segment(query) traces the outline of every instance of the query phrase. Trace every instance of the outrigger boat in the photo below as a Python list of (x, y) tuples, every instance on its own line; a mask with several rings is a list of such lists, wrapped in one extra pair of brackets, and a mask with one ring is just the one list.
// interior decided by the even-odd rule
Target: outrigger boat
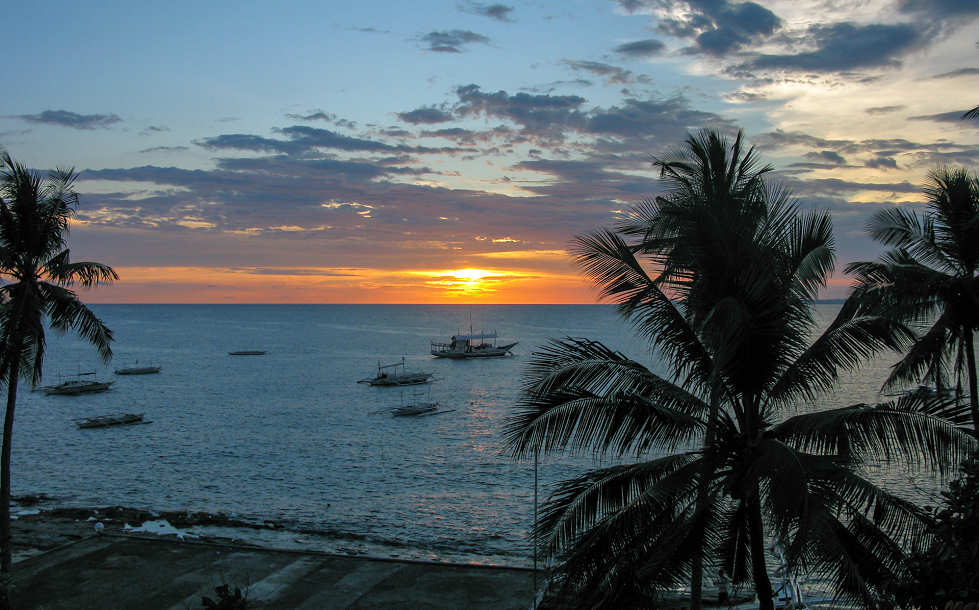
[[(441, 358), (460, 359), (494, 357), (501, 357), (512, 354), (511, 350), (518, 342), (499, 345), (495, 342), (498, 335), (494, 332), (452, 336), (449, 343), (431, 342), (431, 355)], [(485, 339), (492, 339), (494, 343), (487, 343)]]
[(135, 366), (133, 367), (128, 367), (114, 370), (114, 373), (118, 375), (138, 375), (159, 373), (162, 367), (158, 366), (142, 366), (144, 367)]
[(372, 386), (394, 386), (417, 385), (428, 383), (431, 379), (434, 373), (418, 372), (407, 372), (405, 358), (399, 363), (383, 365), (378, 361), (376, 377), (370, 378), (360, 379), (357, 383), (366, 383)]
[[(41, 388), (46, 395), (78, 395), (88, 393), (97, 393), (107, 391), (113, 382), (102, 382), (95, 380), (71, 379), (52, 386), (48, 386)], [(80, 377), (86, 375), (94, 375), (95, 371), (77, 374)]]
[(93, 417), (82, 418), (78, 418), (74, 420), (78, 428), (95, 428), (122, 425), (147, 424), (152, 422), (143, 419), (143, 414), (124, 413), (117, 415), (105, 415)]
[(420, 402), (397, 407), (392, 410), (392, 415), (395, 417), (406, 416), (414, 416), (426, 414), (433, 414), (439, 409), (439, 403), (437, 402)]
[(412, 392), (413, 398), (406, 402), (402, 391), (401, 403), (399, 406), (387, 408), (372, 412), (372, 414), (389, 413), (394, 417), (417, 416), (428, 416), (451, 412), (456, 409), (440, 410), (440, 402), (431, 400), (431, 387), (430, 385), (426, 397), (423, 390), (416, 390)]

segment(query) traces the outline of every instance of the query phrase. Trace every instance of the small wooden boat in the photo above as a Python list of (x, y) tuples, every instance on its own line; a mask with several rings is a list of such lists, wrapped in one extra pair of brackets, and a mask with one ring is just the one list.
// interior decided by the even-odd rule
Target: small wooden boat
[[(366, 383), (372, 386), (394, 386), (417, 385), (428, 383), (431, 379), (434, 373), (418, 372), (410, 372), (406, 370), (406, 364), (404, 356), (401, 362), (385, 365), (378, 363), (376, 376), (359, 380), (358, 383)], [(393, 369), (390, 372), (386, 369)]]
[(125, 414), (94, 416), (96, 417), (78, 418), (73, 420), (79, 428), (97, 428), (124, 425), (147, 424), (152, 422), (143, 419), (143, 414), (123, 413)]
[(137, 366), (117, 369), (113, 372), (118, 375), (138, 375), (159, 373), (162, 367), (158, 366), (148, 366), (140, 367)]
[(96, 393), (103, 392), (109, 389), (113, 382), (106, 382), (79, 380), (69, 380), (56, 385), (43, 388), (45, 395), (77, 395), (89, 393)]
[(228, 352), (229, 355), (236, 356), (264, 355), (268, 352), (261, 350), (241, 350), (239, 351), (234, 351)]
[(439, 406), (439, 402), (420, 402), (418, 403), (410, 404), (394, 408), (392, 411), (393, 417), (412, 416), (416, 416), (436, 412)]

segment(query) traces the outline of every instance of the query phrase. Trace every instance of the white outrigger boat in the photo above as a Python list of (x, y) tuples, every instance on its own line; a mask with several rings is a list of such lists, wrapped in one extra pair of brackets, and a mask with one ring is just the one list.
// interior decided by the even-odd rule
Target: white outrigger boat
[(96, 393), (103, 392), (109, 389), (114, 382), (105, 382), (94, 380), (87, 380), (80, 378), (87, 375), (95, 375), (94, 371), (91, 372), (81, 373), (76, 375), (78, 379), (71, 379), (52, 386), (46, 386), (39, 388), (47, 395), (77, 395), (89, 393)]
[[(460, 359), (495, 357), (501, 357), (513, 354), (511, 350), (518, 342), (509, 343), (500, 345), (496, 343), (497, 332), (483, 333), (451, 336), (449, 343), (431, 342), (431, 355), (441, 358)], [(493, 343), (486, 342), (487, 339), (492, 339)]]
[(382, 365), (379, 361), (377, 367), (377, 374), (372, 378), (359, 379), (358, 383), (366, 383), (372, 386), (393, 386), (420, 385), (430, 382), (434, 374), (425, 372), (410, 372), (406, 370), (406, 364), (404, 356), (401, 362), (392, 364)]

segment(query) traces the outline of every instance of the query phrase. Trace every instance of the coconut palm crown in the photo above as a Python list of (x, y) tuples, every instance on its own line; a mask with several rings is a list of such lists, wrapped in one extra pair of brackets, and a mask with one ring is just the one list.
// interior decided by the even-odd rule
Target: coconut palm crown
[(10, 482), (10, 459), (14, 416), (19, 378), (25, 378), (35, 385), (41, 380), (45, 347), (44, 320), (59, 332), (72, 330), (95, 346), (104, 361), (111, 359), (112, 333), (99, 318), (79, 300), (70, 287), (74, 285), (89, 287), (119, 279), (109, 266), (93, 262), (72, 262), (67, 244), (68, 227), (79, 198), (73, 187), (76, 175), (72, 170), (56, 170), (46, 179), (4, 153), (0, 158), (0, 275), (4, 282), (0, 287), (0, 378), (8, 386), (0, 467), (0, 545), (3, 549), (0, 570), (9, 572), (11, 559), (9, 516)]
[(733, 143), (707, 130), (689, 139), (673, 161), (657, 161), (668, 195), (640, 204), (623, 225), (576, 238), (577, 261), (636, 330), (647, 338), (671, 371), (666, 377), (596, 341), (580, 338), (557, 340), (535, 354), (529, 366), (523, 396), (505, 431), (509, 448), (516, 457), (557, 450), (588, 450), (623, 461), (560, 483), (546, 503), (534, 537), (556, 561), (556, 594), (566, 605), (611, 607), (649, 604), (661, 590), (689, 583), (702, 554), (739, 584), (753, 584), (763, 609), (774, 607), (764, 550), (774, 538), (783, 541), (790, 565), (829, 579), (841, 600), (873, 604), (886, 597), (889, 583), (899, 576), (903, 551), (921, 535), (925, 515), (919, 508), (860, 475), (859, 466), (869, 460), (899, 460), (947, 472), (973, 444), (961, 428), (963, 411), (938, 393), (914, 393), (890, 402), (825, 409), (819, 405), (819, 393), (832, 387), (840, 375), (881, 350), (899, 348), (912, 339), (907, 327), (881, 316), (865, 315), (849, 302), (819, 337), (809, 341), (817, 324), (811, 303), (833, 267), (832, 230), (827, 213), (802, 212), (784, 190), (765, 184), (752, 150), (743, 151), (740, 133)]
[(979, 431), (979, 386), (975, 359), (974, 336), (979, 327), (979, 178), (964, 169), (942, 168), (931, 172), (926, 188), (927, 208), (922, 216), (898, 207), (880, 211), (869, 221), (868, 231), (874, 239), (893, 248), (873, 262), (858, 262), (848, 265), (847, 272), (855, 274), (857, 285), (854, 295), (865, 309), (920, 327), (924, 331), (893, 369), (884, 385), (889, 387), (926, 381), (942, 389), (954, 386), (961, 393), (963, 378), (967, 379), (973, 430)]

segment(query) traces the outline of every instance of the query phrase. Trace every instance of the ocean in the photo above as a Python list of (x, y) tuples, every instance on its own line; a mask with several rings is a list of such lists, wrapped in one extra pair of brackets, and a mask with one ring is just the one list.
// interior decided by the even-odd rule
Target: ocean
[[(50, 385), (78, 373), (95, 371), (98, 379), (115, 381), (109, 392), (78, 396), (49, 396), (21, 384), (15, 421), (12, 472), (13, 495), (45, 494), (57, 506), (127, 506), (150, 510), (225, 513), (246, 520), (278, 522), (286, 526), (269, 544), (412, 558), (528, 566), (533, 555), (528, 539), (534, 512), (534, 470), (532, 461), (515, 461), (505, 455), (501, 429), (518, 400), (525, 366), (532, 352), (551, 338), (570, 336), (597, 339), (662, 373), (650, 347), (608, 306), (246, 305), (92, 305), (115, 334), (113, 363), (103, 365), (90, 344), (49, 331), (43, 385)], [(469, 331), (497, 331), (501, 340), (519, 341), (512, 357), (463, 361), (436, 359), (429, 355), (430, 341)], [(822, 407), (874, 401), (893, 355), (845, 376), (837, 390), (819, 401)], [(398, 362), (404, 356), (409, 370), (434, 372), (434, 384), (412, 388), (373, 387), (355, 382), (376, 373), (378, 363)], [(592, 455), (542, 455), (539, 470), (541, 500), (554, 482), (603, 463)], [(72, 419), (120, 412), (144, 413), (151, 425), (81, 430)], [(417, 397), (439, 401), (444, 413), (421, 418), (394, 418), (385, 410)], [(934, 485), (882, 466), (876, 476), (903, 492), (915, 494)], [(137, 364), (162, 366), (159, 375), (115, 376), (112, 370)], [(840, 305), (819, 304), (816, 314), (826, 324)], [(229, 356), (234, 350), (266, 350), (263, 356)]]

